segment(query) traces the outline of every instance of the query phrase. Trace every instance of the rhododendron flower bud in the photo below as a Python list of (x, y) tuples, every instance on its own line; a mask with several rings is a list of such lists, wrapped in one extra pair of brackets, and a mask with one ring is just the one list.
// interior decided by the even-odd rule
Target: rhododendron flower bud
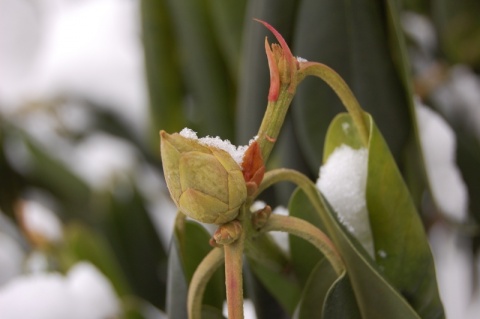
[(197, 140), (188, 138), (176, 133), (171, 135), (161, 130), (161, 154), (166, 182), (172, 198), (181, 212), (195, 220), (206, 223), (222, 224), (235, 219), (239, 212), (240, 206), (246, 201), (247, 191), (241, 167), (232, 157), (229, 153), (213, 146), (203, 145)]

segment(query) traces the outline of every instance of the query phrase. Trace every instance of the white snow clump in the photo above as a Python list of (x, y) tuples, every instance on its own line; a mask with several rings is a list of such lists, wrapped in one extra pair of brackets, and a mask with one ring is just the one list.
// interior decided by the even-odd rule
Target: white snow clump
[(468, 196), (467, 189), (460, 172), (455, 162), (456, 141), (454, 132), (443, 118), (432, 110), (417, 101), (416, 110), (420, 139), (428, 178), (434, 200), (442, 211), (450, 217), (458, 221), (464, 221), (467, 217), (467, 210)]
[(215, 148), (221, 149), (229, 153), (236, 162), (240, 165), (242, 164), (244, 154), (248, 147), (255, 141), (257, 137), (255, 137), (249, 141), (249, 144), (244, 146), (236, 146), (232, 144), (229, 140), (223, 140), (219, 137), (213, 137), (207, 136), (199, 139), (196, 132), (188, 128), (184, 128), (179, 134), (184, 137), (191, 139), (198, 140), (202, 144), (208, 146), (217, 147)]
[(82, 262), (77, 264), (64, 276), (58, 273), (49, 273), (33, 274), (16, 277), (0, 288), (0, 312), (3, 319), (66, 319), (97, 319), (114, 318), (119, 314), (120, 310), (119, 302), (111, 284), (91, 263)]
[(363, 246), (370, 255), (374, 258), (374, 248), (372, 235), (366, 203), (366, 187), (368, 156), (368, 152), (366, 148), (354, 149), (344, 144), (335, 149), (330, 155), (326, 163), (320, 169), (319, 176), (316, 185), (332, 206), (336, 212), (339, 220), (348, 230)]

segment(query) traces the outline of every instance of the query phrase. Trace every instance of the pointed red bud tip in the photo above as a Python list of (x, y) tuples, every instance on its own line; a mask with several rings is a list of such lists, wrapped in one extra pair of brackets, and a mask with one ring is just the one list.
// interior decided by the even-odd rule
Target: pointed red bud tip
[(281, 46), (284, 52), (285, 57), (288, 58), (292, 58), (293, 60), (293, 56), (286, 42), (279, 32), (268, 23), (264, 21), (258, 19), (254, 19), (254, 20), (263, 24), (266, 28), (272, 32)]
[(266, 40), (265, 46), (270, 70), (270, 80), (271, 80), (268, 99), (269, 102), (273, 102), (277, 100), (279, 95), (282, 79), (290, 83), (290, 87), (289, 90), (293, 91), (295, 86), (293, 82), (296, 70), (298, 66), (298, 61), (293, 56), (285, 40), (278, 31), (266, 22), (258, 19), (253, 19), (261, 23), (269, 30), (273, 33), (279, 43), (281, 48), (281, 52), (278, 52), (275, 47), (271, 48)]
[(265, 48), (269, 67), (270, 73), (270, 85), (268, 97), (268, 102), (275, 102), (278, 98), (280, 90), (280, 77), (278, 67), (274, 55), (266, 37), (265, 39)]
[(246, 183), (249, 184), (253, 183), (258, 187), (263, 179), (264, 174), (265, 172), (265, 168), (260, 148), (258, 142), (254, 141), (249, 147), (246, 151), (243, 158), (242, 167), (243, 175)]

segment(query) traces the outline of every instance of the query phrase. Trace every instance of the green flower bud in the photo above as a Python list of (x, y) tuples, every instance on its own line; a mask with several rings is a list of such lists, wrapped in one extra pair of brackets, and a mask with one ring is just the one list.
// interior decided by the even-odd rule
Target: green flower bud
[(186, 215), (198, 221), (206, 223), (222, 224), (232, 220), (238, 215), (239, 209), (246, 199), (247, 191), (241, 168), (226, 151), (214, 147), (200, 144), (197, 140), (184, 137), (176, 133), (171, 135), (161, 130), (161, 154), (166, 182), (171, 196), (180, 211)]

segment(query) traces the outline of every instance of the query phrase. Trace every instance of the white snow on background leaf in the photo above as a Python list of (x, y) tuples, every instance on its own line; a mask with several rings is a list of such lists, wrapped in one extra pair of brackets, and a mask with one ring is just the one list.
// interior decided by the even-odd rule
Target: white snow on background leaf
[(358, 240), (372, 257), (374, 256), (374, 251), (372, 235), (366, 203), (366, 188), (368, 157), (368, 152), (365, 148), (355, 149), (343, 144), (335, 149), (329, 156), (327, 161), (320, 169), (319, 178), (317, 181), (317, 186), (327, 199), (336, 212), (339, 220)]
[(84, 318), (107, 318), (119, 312), (119, 305), (118, 300), (112, 286), (105, 276), (97, 270), (91, 263), (82, 262), (77, 264), (70, 270), (66, 279), (69, 291), (71, 292), (75, 301), (77, 308), (81, 309), (83, 319)]
[(432, 93), (431, 97), (434, 103), (445, 116), (451, 121), (455, 122), (463, 127), (467, 128), (476, 135), (477, 139), (480, 139), (480, 77), (470, 68), (464, 65), (456, 65), (450, 69), (447, 80)]
[(136, 149), (130, 144), (123, 140), (107, 134), (101, 133), (95, 133), (81, 141), (69, 158), (66, 158), (66, 163), (80, 176), (90, 184), (90, 186), (96, 189), (105, 189), (115, 181), (120, 178), (127, 178), (131, 175), (137, 164), (138, 160), (138, 155)]
[(24, 257), (24, 253), (19, 243), (17, 243), (14, 239), (0, 231), (0, 287), (9, 280), (19, 274), (20, 274), (22, 266), (22, 262)]
[(29, 232), (37, 234), (51, 242), (59, 242), (62, 238), (62, 227), (60, 222), (57, 216), (50, 210), (44, 206), (39, 203), (32, 201), (24, 201), (23, 204), (22, 216), (25, 227), (27, 228)]
[(198, 138), (196, 132), (188, 128), (184, 128), (179, 134), (184, 137), (191, 139), (198, 140), (200, 144), (208, 146), (217, 148), (225, 151), (229, 153), (236, 162), (240, 165), (242, 164), (244, 154), (250, 144), (251, 145), (256, 139), (256, 137), (250, 140), (248, 145), (242, 146), (236, 146), (232, 144), (229, 140), (223, 140), (219, 137), (212, 137), (208, 136), (206, 137)]
[[(471, 248), (464, 242), (460, 242), (461, 238), (455, 230), (449, 229), (441, 224), (436, 224), (430, 231), (429, 236), (436, 267), (437, 280), (439, 288), (440, 295), (443, 302), (446, 314), (446, 318), (467, 318), (466, 314), (471, 302), (471, 293), (473, 286), (471, 271), (472, 260), (470, 252)], [(467, 317), (472, 319), (477, 317)]]
[(416, 110), (420, 137), (421, 144), (427, 173), (429, 182), (433, 195), (435, 201), (441, 210), (450, 217), (458, 221), (464, 221), (467, 217), (467, 212), (468, 196), (467, 189), (460, 172), (455, 162), (456, 142), (454, 133), (445, 120), (432, 110), (417, 102)]
[(420, 14), (411, 11), (409, 12), (404, 12), (401, 16), (401, 21), (402, 27), (406, 34), (425, 52), (432, 52), (436, 49), (437, 45), (436, 32), (434, 27), (430, 20), (426, 17)]
[(102, 319), (115, 317), (120, 311), (118, 300), (110, 283), (95, 267), (88, 263), (77, 263), (65, 277), (58, 273), (48, 273), (25, 275), (17, 277), (0, 288), (0, 313), (2, 319), (91, 319)]

